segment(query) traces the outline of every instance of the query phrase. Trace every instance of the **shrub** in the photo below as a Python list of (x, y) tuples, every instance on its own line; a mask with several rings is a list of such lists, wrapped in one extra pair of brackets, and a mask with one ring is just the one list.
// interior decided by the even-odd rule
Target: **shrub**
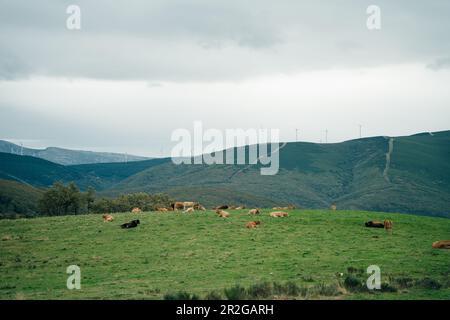
[(397, 288), (388, 283), (382, 283), (381, 286), (380, 290), (383, 292), (397, 292)]
[(265, 298), (271, 296), (273, 291), (271, 286), (269, 282), (265, 282), (261, 283), (255, 284), (249, 287), (247, 291), (249, 297), (252, 298)]
[(172, 293), (168, 293), (163, 296), (164, 300), (199, 300), (199, 298), (197, 295), (188, 293), (184, 291), (178, 291), (180, 292)]
[(212, 291), (210, 292), (205, 296), (205, 300), (222, 300), (223, 298), (222, 294), (220, 292), (216, 291)]
[(243, 300), (247, 298), (247, 294), (245, 288), (242, 287), (238, 285), (235, 285), (235, 286), (228, 289), (225, 289), (224, 292), (225, 295), (228, 300)]
[(314, 290), (318, 295), (327, 296), (336, 296), (340, 294), (339, 287), (335, 284), (327, 285), (323, 283), (319, 284), (320, 285), (315, 286)]
[(414, 282), (412, 278), (406, 277), (400, 277), (398, 278), (394, 278), (392, 281), (400, 288), (409, 288), (413, 286), (414, 284)]
[(363, 289), (363, 286), (361, 280), (356, 277), (352, 275), (347, 275), (344, 281), (344, 287), (352, 291), (357, 291)]
[(439, 289), (441, 288), (441, 284), (438, 281), (428, 277), (418, 280), (416, 280), (416, 285), (423, 288), (428, 289)]

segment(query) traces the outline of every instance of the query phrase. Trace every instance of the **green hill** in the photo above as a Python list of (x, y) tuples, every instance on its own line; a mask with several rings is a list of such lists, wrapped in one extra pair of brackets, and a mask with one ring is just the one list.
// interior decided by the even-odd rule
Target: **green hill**
[(286, 144), (280, 151), (280, 170), (276, 176), (261, 176), (260, 165), (176, 165), (168, 158), (132, 162), (62, 166), (37, 158), (0, 153), (0, 178), (17, 181), (40, 187), (47, 187), (57, 180), (65, 182), (74, 181), (83, 191), (89, 186), (94, 187), (100, 195), (106, 197), (135, 192), (167, 193), (175, 199), (199, 201), (205, 205), (230, 204), (265, 207), (282, 206), (294, 204), (302, 208), (328, 208), (332, 203), (341, 209), (413, 213), (427, 215), (450, 217), (450, 162), (450, 131), (400, 137), (375, 137), (330, 144), (319, 144), (298, 142)]
[[(291, 211), (288, 218), (270, 218), (266, 209), (256, 218), (262, 222), (258, 229), (245, 229), (246, 222), (255, 219), (243, 211), (230, 211), (230, 219), (221, 219), (212, 211), (189, 214), (171, 213), (115, 214), (113, 223), (103, 223), (101, 215), (88, 215), (9, 220), (0, 220), (1, 253), (0, 258), (0, 299), (161, 299), (168, 294), (185, 291), (203, 298), (214, 292), (213, 297), (225, 297), (224, 290), (239, 285), (248, 290), (251, 299), (271, 298), (286, 299), (448, 299), (450, 295), (450, 250), (438, 250), (430, 247), (434, 241), (449, 238), (450, 224), (447, 219), (409, 215), (354, 211), (304, 210)], [(369, 276), (366, 271), (370, 265), (380, 266), (382, 290), (374, 292), (363, 286)], [(81, 290), (68, 290), (66, 268), (70, 265), (78, 265), (81, 271)], [(380, 220), (393, 219), (394, 227), (392, 235), (381, 229), (365, 228), (363, 222), (374, 219)], [(118, 226), (138, 217), (141, 222), (137, 228), (125, 230)]]
[(42, 194), (42, 190), (34, 187), (13, 181), (0, 179), (0, 217), (17, 216), (33, 216), (37, 214), (38, 210), (37, 205), (38, 201)]
[[(216, 205), (220, 203), (231, 203), (261, 206), (285, 205), (292, 203), (304, 208), (328, 208), (333, 202), (341, 209), (368, 210), (376, 210), (394, 212), (406, 212), (450, 217), (449, 201), (450, 197), (450, 131), (395, 138), (376, 137), (333, 144), (290, 143), (280, 150), (280, 169), (278, 174), (273, 176), (260, 176), (259, 166), (217, 165), (175, 165), (169, 162), (147, 169), (125, 179), (103, 193), (109, 195), (114, 195), (126, 192), (146, 191), (150, 192), (163, 191), (179, 199), (195, 199), (208, 205)], [(393, 148), (389, 154), (389, 147), (391, 140)]]
[(0, 152), (37, 157), (53, 162), (64, 165), (71, 165), (82, 164), (99, 163), (121, 162), (130, 161), (138, 161), (147, 159), (149, 158), (137, 156), (117, 153), (99, 152), (66, 149), (54, 147), (49, 147), (45, 149), (35, 149), (23, 147), (7, 141), (0, 140)]

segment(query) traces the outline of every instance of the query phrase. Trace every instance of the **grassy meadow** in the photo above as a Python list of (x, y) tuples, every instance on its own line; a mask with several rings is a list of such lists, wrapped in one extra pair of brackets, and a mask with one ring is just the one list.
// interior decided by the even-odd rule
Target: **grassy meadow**
[[(259, 217), (248, 216), (247, 210), (231, 210), (229, 219), (219, 218), (211, 211), (188, 214), (147, 212), (139, 214), (123, 213), (114, 215), (115, 219), (112, 223), (104, 223), (100, 214), (9, 220), (0, 220), (0, 299), (162, 299), (169, 294), (184, 291), (204, 299), (216, 291), (220, 297), (227, 288), (250, 288), (255, 285), (270, 286), (274, 283), (294, 285), (301, 289), (289, 293), (285, 290), (271, 290), (263, 298), (280, 299), (450, 299), (450, 250), (438, 250), (431, 247), (432, 241), (450, 239), (450, 220), (402, 214), (364, 212), (358, 211), (293, 210), (288, 218), (270, 218), (266, 209)], [(379, 265), (384, 289), (376, 292), (361, 289), (359, 285), (367, 279), (366, 269), (370, 265)], [(78, 265), (81, 269), (81, 290), (68, 290), (66, 268), (70, 265)], [(392, 219), (394, 223), (393, 235), (382, 229), (364, 228), (364, 221)], [(136, 229), (121, 229), (118, 225), (139, 218), (141, 223)], [(262, 223), (258, 229), (245, 229), (245, 222), (259, 219)]]

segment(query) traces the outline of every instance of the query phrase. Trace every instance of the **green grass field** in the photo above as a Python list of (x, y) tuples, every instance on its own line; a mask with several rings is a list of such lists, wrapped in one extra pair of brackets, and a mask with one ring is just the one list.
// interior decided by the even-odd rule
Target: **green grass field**
[[(283, 283), (292, 282), (304, 288), (332, 285), (339, 289), (339, 294), (326, 295), (317, 290), (300, 297), (288, 297), (284, 298), (337, 299), (450, 299), (450, 250), (431, 249), (432, 241), (450, 239), (450, 220), (409, 215), (350, 211), (304, 210), (291, 211), (288, 218), (270, 218), (266, 209), (257, 219), (262, 221), (260, 228), (248, 230), (244, 226), (246, 222), (254, 219), (242, 211), (232, 211), (229, 219), (220, 219), (211, 211), (190, 214), (170, 213), (115, 214), (115, 222), (103, 223), (101, 215), (49, 217), (0, 221), (0, 299), (162, 299), (166, 293), (185, 291), (203, 297), (214, 289), (220, 292), (237, 284), (246, 287), (259, 283)], [(396, 288), (397, 292), (382, 292), (352, 291), (342, 285), (351, 271), (364, 282), (367, 277), (366, 268), (370, 265), (378, 265), (381, 269), (382, 282)], [(81, 290), (67, 290), (66, 285), (66, 267), (77, 264), (81, 269)], [(368, 220), (386, 218), (394, 220), (394, 231), (391, 236), (382, 229), (365, 228), (363, 224)], [(138, 217), (142, 223), (135, 229), (120, 229), (119, 225)], [(428, 284), (438, 283), (440, 288)], [(407, 282), (411, 285), (398, 285)]]

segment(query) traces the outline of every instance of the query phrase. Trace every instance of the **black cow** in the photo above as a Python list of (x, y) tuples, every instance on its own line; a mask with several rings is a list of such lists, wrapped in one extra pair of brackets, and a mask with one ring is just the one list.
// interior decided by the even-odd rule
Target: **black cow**
[(384, 223), (380, 221), (369, 221), (365, 223), (366, 228), (367, 227), (378, 228), (384, 228)]
[(137, 227), (137, 225), (141, 223), (140, 222), (139, 220), (132, 220), (131, 222), (122, 224), (121, 227), (122, 229), (133, 228)]

